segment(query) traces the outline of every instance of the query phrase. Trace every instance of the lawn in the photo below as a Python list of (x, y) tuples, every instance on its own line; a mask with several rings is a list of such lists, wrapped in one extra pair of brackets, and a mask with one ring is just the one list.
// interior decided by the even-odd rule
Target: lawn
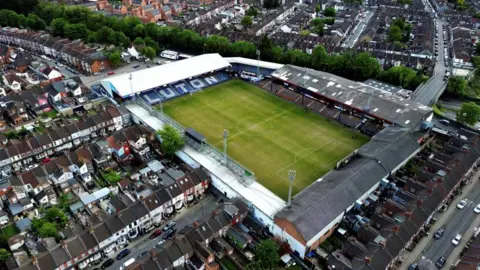
[(19, 233), (19, 232), (15, 224), (11, 224), (1, 229), (2, 231), (2, 233), (7, 239), (10, 238), (15, 235)]
[(246, 82), (236, 80), (233, 80), (214, 86), (190, 96), (181, 97), (164, 104), (164, 112), (184, 126), (193, 128), (204, 135), (208, 142), (219, 149), (223, 149), (222, 137), (224, 129), (229, 130), (228, 145), (228, 155), (255, 173), (257, 181), (285, 200), (288, 195), (288, 170), (296, 170), (296, 178), (293, 184), (293, 193), (297, 193), (332, 169), (337, 161), (341, 159), (368, 141), (367, 137), (362, 136), (352, 139), (353, 131), (343, 127), (336, 122), (322, 117), (315, 113), (307, 112), (300, 107), (283, 100)]

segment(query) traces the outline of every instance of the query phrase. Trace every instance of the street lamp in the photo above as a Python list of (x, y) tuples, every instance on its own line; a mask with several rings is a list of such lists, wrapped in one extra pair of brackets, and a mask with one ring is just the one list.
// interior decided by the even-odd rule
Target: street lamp
[(227, 164), (227, 140), (229, 133), (229, 131), (225, 129), (223, 133), (224, 145), (224, 164)]
[(291, 200), (292, 190), (293, 181), (295, 180), (296, 176), (296, 171), (294, 170), (289, 170), (288, 173), (289, 185), (288, 200), (288, 204), (287, 204), (290, 208), (291, 204)]

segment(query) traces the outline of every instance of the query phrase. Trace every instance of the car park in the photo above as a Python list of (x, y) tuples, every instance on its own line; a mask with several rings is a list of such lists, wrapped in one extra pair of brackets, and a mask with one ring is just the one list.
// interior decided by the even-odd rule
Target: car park
[(126, 249), (122, 251), (117, 255), (117, 260), (120, 260), (124, 258), (130, 254), (130, 250), (128, 249)]
[(465, 199), (463, 200), (462, 200), (457, 204), (457, 208), (460, 209), (462, 209), (466, 206), (467, 202)]
[(101, 265), (101, 269), (105, 269), (114, 264), (115, 261), (114, 260), (110, 258)]
[(440, 269), (441, 268), (443, 267), (446, 261), (446, 258), (442, 256), (442, 257), (439, 258), (435, 264), (436, 267)]
[(453, 240), (452, 239), (452, 244), (456, 246), (459, 244), (462, 237), (460, 234), (457, 234)]
[(437, 240), (441, 238), (443, 235), (445, 231), (443, 231), (445, 230), (441, 228), (439, 229), (438, 229), (434, 235), (434, 239), (438, 239)]
[(474, 212), (478, 214), (480, 213), (480, 204), (479, 204), (474, 208)]

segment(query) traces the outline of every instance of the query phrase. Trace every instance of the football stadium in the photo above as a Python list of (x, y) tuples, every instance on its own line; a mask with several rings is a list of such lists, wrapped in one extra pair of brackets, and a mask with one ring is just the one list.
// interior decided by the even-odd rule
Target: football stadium
[(206, 137), (208, 142), (219, 149), (223, 149), (223, 133), (225, 129), (229, 131), (228, 142), (228, 155), (254, 172), (257, 180), (263, 185), (285, 200), (288, 194), (288, 170), (296, 170), (297, 174), (293, 186), (293, 194), (297, 193), (332, 169), (338, 161), (362, 145), (368, 140), (367, 136), (357, 136), (355, 132), (343, 127), (339, 123), (329, 120), (278, 97), (247, 82), (235, 79), (209, 88), (193, 95), (179, 98), (166, 103), (163, 107), (165, 113), (186, 127), (192, 127)]

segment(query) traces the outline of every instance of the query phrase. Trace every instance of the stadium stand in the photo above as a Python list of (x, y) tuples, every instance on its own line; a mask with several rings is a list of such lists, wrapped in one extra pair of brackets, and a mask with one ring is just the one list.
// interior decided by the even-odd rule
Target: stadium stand
[(189, 84), (193, 87), (194, 91), (200, 90), (208, 86), (209, 86), (205, 81), (200, 78), (194, 78), (196, 79), (189, 80)]
[(175, 97), (179, 95), (179, 94), (175, 92), (172, 88), (168, 87), (164, 87), (158, 91), (159, 93), (163, 98), (163, 100), (167, 100)]
[(141, 94), (140, 96), (143, 100), (152, 105), (159, 103), (162, 99), (160, 95), (154, 90), (147, 92)]
[(171, 87), (169, 88), (175, 89), (178, 94), (181, 95), (187, 94), (194, 91), (194, 88), (189, 84), (187, 80), (179, 82), (178, 83), (170, 84)]
[(284, 89), (282, 89), (276, 93), (279, 97), (280, 96), (285, 99), (293, 102), (297, 102), (300, 98), (301, 100), (302, 95), (295, 92)]

